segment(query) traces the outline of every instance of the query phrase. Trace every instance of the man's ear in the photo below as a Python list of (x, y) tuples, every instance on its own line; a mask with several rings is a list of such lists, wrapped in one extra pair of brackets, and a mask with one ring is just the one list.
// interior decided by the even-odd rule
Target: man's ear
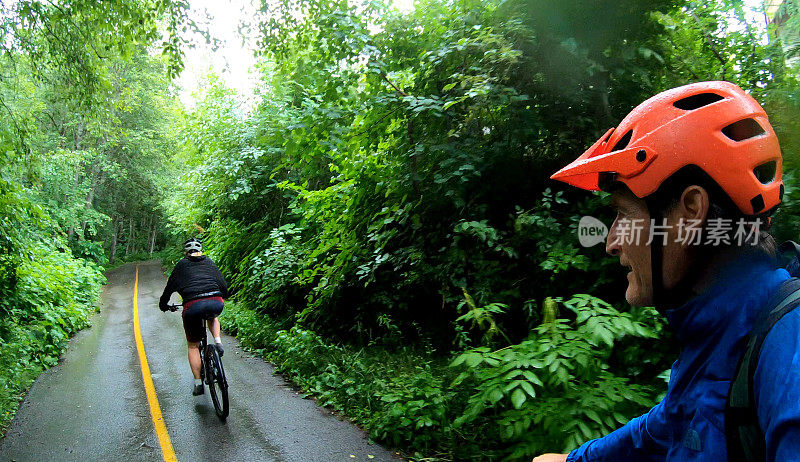
[(678, 219), (691, 220), (698, 220), (702, 223), (707, 218), (710, 207), (710, 198), (707, 190), (699, 185), (690, 185), (683, 192), (675, 210)]

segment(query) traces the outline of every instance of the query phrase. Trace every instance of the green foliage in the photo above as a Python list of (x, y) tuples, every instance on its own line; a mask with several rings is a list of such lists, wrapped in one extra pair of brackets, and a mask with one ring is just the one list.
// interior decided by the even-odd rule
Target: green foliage
[(26, 56), (35, 63), (31, 70), (36, 78), (49, 79), (49, 69), (57, 68), (61, 71), (64, 84), (73, 86), (70, 90), (84, 105), (97, 103), (95, 92), (106, 85), (104, 60), (117, 56), (127, 56), (141, 44), (155, 43), (161, 39), (161, 31), (166, 29), (162, 51), (169, 60), (169, 74), (174, 77), (182, 68), (181, 38), (178, 33), (180, 26), (197, 27), (185, 18), (188, 2), (181, 0), (129, 0), (110, 2), (98, 2), (90, 0), (64, 0), (54, 1), (23, 0), (0, 6), (0, 38), (4, 42), (3, 51), (4, 58)]
[(165, 46), (165, 56), (152, 57), (147, 48), (160, 40), (165, 29), (167, 42), (178, 45), (177, 26), (195, 27), (184, 15), (188, 4), (181, 0), (130, 0), (115, 2), (27, 0), (1, 6), (0, 33), (4, 44), (0, 58), (0, 69), (5, 77), (0, 84), (0, 135), (4, 175), (37, 194), (34, 201), (46, 209), (46, 213), (56, 219), (75, 254), (102, 263), (162, 244), (166, 236), (165, 223), (160, 210), (164, 158), (174, 149), (169, 127), (176, 110), (176, 98), (167, 77), (181, 67), (181, 48)]
[[(615, 282), (621, 275), (599, 248), (581, 249), (572, 234), (581, 215), (597, 215), (605, 199), (549, 189), (546, 176), (578, 153), (640, 101), (658, 91), (693, 80), (726, 78), (747, 88), (770, 110), (790, 166), (798, 154), (794, 126), (799, 117), (796, 79), (784, 69), (781, 51), (750, 18), (740, 2), (629, 1), (600, 6), (588, 1), (551, 4), (521, 0), (498, 2), (423, 1), (409, 14), (399, 14), (380, 2), (326, 2), (288, 0), (263, 4), (263, 85), (260, 104), (250, 113), (239, 107), (232, 93), (211, 75), (203, 100), (184, 118), (183, 151), (176, 159), (182, 174), (164, 208), (185, 233), (201, 225), (218, 246), (211, 251), (247, 297), (275, 315), (296, 314), (301, 323), (325, 335), (367, 343), (398, 336), (447, 347), (463, 335), (456, 327), (465, 288), (479, 307), (497, 303), (510, 307), (496, 317), (511, 341), (520, 341), (540, 320), (535, 306), (544, 285), (556, 296), (587, 289), (582, 281), (590, 276), (590, 292), (607, 299), (620, 299)], [(598, 11), (613, 20), (601, 27), (586, 23), (582, 12)]]
[[(180, 231), (204, 230), (208, 250), (239, 290), (240, 302), (256, 311), (240, 310), (231, 325), (302, 388), (369, 428), (373, 437), (427, 457), (447, 459), (523, 459), (548, 450), (562, 451), (613, 429), (654, 403), (674, 353), (653, 310), (619, 311), (600, 299), (622, 304), (623, 270), (598, 247), (580, 248), (574, 232), (582, 215), (605, 218), (606, 195), (560, 190), (547, 177), (576, 156), (640, 102), (661, 90), (699, 80), (725, 79), (741, 85), (766, 107), (782, 144), (787, 167), (797, 166), (799, 109), (797, 78), (786, 69), (781, 48), (736, 0), (574, 2), (421, 0), (405, 15), (383, 2), (285, 0), (263, 3), (260, 19), (262, 83), (256, 108), (246, 111), (216, 77), (210, 76), (203, 98), (182, 120), (181, 151), (175, 158), (176, 180), (164, 207)], [(793, 235), (797, 192), (790, 173), (778, 234)], [(400, 367), (409, 347), (424, 351), (413, 367)], [(447, 368), (440, 363), (455, 354), (457, 367)], [(390, 352), (380, 365), (373, 360), (378, 351)]]
[(774, 226), (769, 230), (775, 237), (779, 244), (786, 240), (800, 241), (800, 200), (800, 188), (798, 188), (798, 181), (796, 171), (784, 172), (784, 182), (785, 190), (781, 205), (773, 217)]
[[(603, 216), (605, 197), (555, 189), (547, 176), (575, 156), (639, 102), (661, 90), (696, 80), (727, 79), (744, 87), (766, 107), (782, 143), (786, 167), (798, 167), (800, 92), (796, 76), (784, 67), (784, 50), (750, 19), (742, 1), (649, 0), (546, 2), (535, 0), (420, 0), (407, 15), (394, 11), (389, 2), (296, 0), (262, 1), (260, 61), (262, 80), (255, 109), (245, 109), (217, 76), (209, 75), (198, 105), (181, 111), (167, 79), (180, 71), (183, 41), (178, 30), (197, 27), (186, 18), (185, 0), (23, 1), (0, 5), (1, 72), (0, 117), (0, 298), (4, 407), (10, 409), (36, 372), (56, 361), (66, 339), (86, 323), (102, 279), (97, 266), (156, 256), (172, 263), (181, 257), (177, 243), (189, 235), (202, 235), (206, 248), (238, 291), (242, 306), (228, 305), (224, 323), (308, 393), (366, 426), (375, 439), (409, 450), (416, 458), (465, 459), (523, 459), (547, 450), (565, 450), (616, 427), (653, 403), (669, 361), (661, 325), (651, 310), (621, 312), (599, 299), (621, 302), (623, 271), (598, 248), (580, 248), (574, 233), (581, 215)], [(795, 237), (799, 201), (793, 173), (787, 175), (785, 209), (775, 218), (778, 236)], [(796, 29), (793, 9), (787, 9), (789, 31)], [(155, 44), (165, 56), (150, 56)]]
[[(495, 320), (496, 316), (504, 314), (509, 307), (501, 303), (490, 303), (479, 308), (470, 294), (463, 288), (464, 301), (459, 306), (459, 310), (467, 312), (454, 320), (457, 323), (470, 323), (467, 329), (477, 330), (482, 332), (482, 338), (480, 344), (491, 344), (494, 337), (498, 334), (502, 335), (508, 342), (508, 337), (500, 330)], [(467, 341), (460, 341), (458, 346), (462, 347), (466, 345)], [(457, 332), (462, 333), (466, 331), (457, 327)]]
[[(184, 122), (186, 152), (178, 159), (183, 171), (167, 209), (182, 229), (189, 230), (196, 224), (208, 230), (208, 239), (218, 245), (211, 251), (247, 297), (274, 314), (296, 313), (303, 324), (320, 332), (367, 343), (394, 335), (429, 340), (444, 348), (453, 342), (463, 289), (467, 288), (479, 307), (494, 301), (511, 307), (501, 321), (520, 326), (506, 334), (518, 341), (537, 320), (527, 315), (542, 283), (551, 285), (555, 293), (577, 291), (576, 276), (601, 266), (590, 263), (599, 250), (581, 251), (571, 234), (579, 219), (562, 193), (541, 190), (542, 167), (552, 163), (552, 152), (575, 150), (583, 143), (562, 132), (565, 126), (575, 127), (560, 115), (574, 95), (529, 81), (550, 53), (536, 43), (537, 29), (507, 8), (488, 8), (469, 3), (431, 1), (406, 16), (386, 12), (374, 1), (361, 9), (344, 3), (292, 2), (272, 5), (272, 19), (265, 23), (265, 54), (275, 62), (266, 67), (264, 99), (251, 116), (238, 109), (232, 94), (212, 78), (204, 99)], [(295, 18), (292, 8), (307, 9), (307, 17)], [(277, 237), (275, 230), (293, 230), (292, 236)], [(319, 24), (337, 24), (332, 30)]]
[(572, 449), (585, 440), (607, 433), (655, 403), (654, 397), (663, 383), (657, 375), (661, 370), (654, 369), (644, 372), (634, 366), (641, 360), (641, 352), (627, 345), (643, 345), (643, 340), (658, 338), (662, 325), (651, 308), (630, 314), (619, 312), (608, 304), (587, 295), (578, 295), (567, 301), (560, 301), (575, 319), (554, 319), (536, 328), (525, 341), (494, 351), (482, 346), (459, 353), (449, 366), (430, 352), (414, 352), (404, 349), (391, 352), (377, 346), (355, 349), (333, 343), (308, 330), (278, 322), (265, 315), (236, 304), (228, 304), (221, 318), (223, 328), (236, 334), (243, 344), (273, 362), (278, 371), (320, 402), (347, 415), (366, 427), (374, 440), (423, 456), (446, 460), (467, 460), (477, 457), (484, 460), (523, 460), (543, 451)]
[[(105, 281), (100, 268), (121, 256), (147, 255), (166, 234), (159, 206), (164, 157), (172, 144), (168, 131), (176, 100), (166, 77), (181, 68), (181, 54), (176, 27), (183, 25), (187, 3), (181, 0), (131, 0), (104, 2), (79, 0), (47, 1), (25, 0), (0, 3), (0, 127), (0, 343), (4, 347), (0, 352), (0, 429), (10, 421), (21, 397), (38, 373), (57, 362), (69, 336), (87, 326), (98, 301), (100, 287)], [(162, 31), (167, 33), (164, 57), (151, 57), (147, 47), (161, 40)]]
[[(578, 295), (562, 304), (576, 315), (574, 320), (554, 319), (537, 327), (525, 341), (496, 351), (483, 347), (467, 350), (455, 358), (451, 366), (465, 369), (454, 381), (453, 386), (467, 384), (471, 392), (464, 414), (454, 421), (454, 427), (474, 426), (487, 435), (487, 440), (503, 442), (508, 448), (505, 457), (515, 460), (533, 457), (539, 453), (568, 451), (586, 441), (603, 435), (654, 404), (654, 389), (641, 383), (653, 382), (652, 378), (618, 376), (611, 367), (612, 350), (624, 338), (655, 338), (658, 332), (652, 326), (635, 320), (631, 314), (621, 313), (606, 303), (587, 295)], [(637, 362), (639, 357), (626, 357), (625, 362)]]
[(405, 350), (390, 353), (382, 348), (374, 347), (356, 350), (327, 342), (313, 332), (295, 327), (284, 329), (267, 316), (234, 304), (227, 304), (221, 320), (224, 329), (234, 332), (246, 347), (270, 360), (281, 374), (294, 382), (305, 392), (316, 397), (319, 403), (344, 413), (368, 429), (373, 439), (420, 454), (429, 454), (453, 450), (447, 442), (454, 416), (449, 409), (454, 392), (447, 389), (447, 367), (442, 361), (432, 359), (428, 353)]
[(42, 370), (56, 364), (69, 338), (79, 330), (88, 326), (91, 314), (96, 310), (101, 286), (106, 280), (96, 265), (43, 246), (39, 245), (29, 249), (29, 259), (17, 267), (18, 291), (10, 301), (13, 307), (6, 312), (0, 322), (0, 339), (4, 347), (0, 351), (0, 383), (4, 384), (0, 390), (0, 429), (4, 430), (13, 416), (19, 401), (33, 381)]
[(6, 182), (0, 192), (0, 240), (3, 244), (0, 248), (0, 315), (0, 343), (4, 346), (0, 352), (0, 407), (0, 429), (4, 429), (10, 421), (25, 390), (42, 370), (56, 364), (68, 338), (80, 329), (88, 326), (91, 313), (96, 309), (101, 285), (106, 281), (99, 267), (90, 261), (74, 258), (62, 237), (50, 236), (52, 223), (41, 207), (30, 201), (27, 192)]

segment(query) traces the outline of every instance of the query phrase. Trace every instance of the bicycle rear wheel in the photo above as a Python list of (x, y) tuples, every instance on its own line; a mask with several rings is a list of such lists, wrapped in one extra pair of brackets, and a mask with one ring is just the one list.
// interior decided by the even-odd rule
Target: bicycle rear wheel
[(206, 366), (207, 382), (216, 413), (220, 420), (225, 421), (229, 413), (228, 388), (223, 366), (216, 347), (212, 345), (207, 345), (206, 350)]

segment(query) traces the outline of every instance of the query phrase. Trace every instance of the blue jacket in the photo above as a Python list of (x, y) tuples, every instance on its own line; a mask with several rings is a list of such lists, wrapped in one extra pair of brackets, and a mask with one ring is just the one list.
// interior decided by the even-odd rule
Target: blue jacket
[[(623, 427), (602, 438), (591, 440), (569, 454), (567, 462), (624, 461), (697, 461), (722, 462), (727, 460), (724, 426), (724, 411), (731, 380), (744, 349), (747, 335), (760, 311), (777, 288), (789, 275), (785, 269), (776, 269), (767, 257), (752, 257), (741, 260), (725, 269), (716, 283), (680, 308), (667, 311), (666, 317), (682, 347), (682, 351), (672, 367), (667, 392), (663, 400), (647, 413), (630, 421)], [(758, 408), (759, 422), (766, 435), (767, 461), (800, 461), (800, 307), (783, 317), (771, 330), (764, 343), (754, 381), (755, 400)]]

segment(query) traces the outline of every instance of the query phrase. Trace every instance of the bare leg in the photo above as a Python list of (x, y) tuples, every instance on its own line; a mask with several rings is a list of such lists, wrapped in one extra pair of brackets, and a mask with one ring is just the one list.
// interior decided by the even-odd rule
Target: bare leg
[(212, 337), (216, 338), (220, 336), (220, 323), (217, 317), (212, 320), (208, 321), (208, 328), (212, 335)]
[(189, 362), (193, 375), (195, 379), (200, 379), (201, 363), (201, 359), (199, 349), (199, 342), (187, 342), (188, 346), (188, 358)]

